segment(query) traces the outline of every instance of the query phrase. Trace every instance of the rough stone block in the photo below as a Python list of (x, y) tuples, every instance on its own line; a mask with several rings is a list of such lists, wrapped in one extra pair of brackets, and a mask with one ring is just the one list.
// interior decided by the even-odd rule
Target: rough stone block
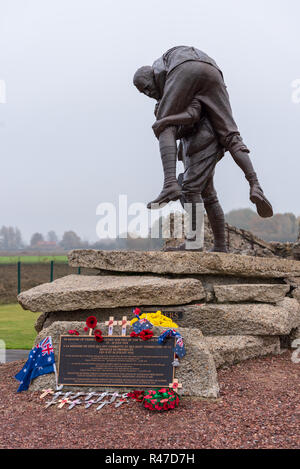
[(294, 298), (287, 298), (275, 305), (259, 303), (253, 304), (204, 304), (183, 306), (184, 318), (180, 322), (181, 327), (187, 327), (187, 324), (191, 324), (195, 328), (199, 328), (205, 336), (208, 335), (284, 335), (289, 334), (292, 329), (300, 326), (300, 310), (299, 303)]
[(166, 305), (188, 303), (205, 298), (205, 291), (200, 280), (189, 278), (172, 279), (154, 276), (96, 276), (70, 275), (48, 283), (43, 284), (21, 293), (18, 296), (18, 300), (24, 309), (43, 312), (58, 311), (68, 311), (81, 309), (112, 308), (123, 306), (131, 306), (148, 305), (159, 303)]
[(146, 272), (162, 274), (221, 274), (245, 277), (274, 278), (282, 278), (292, 276), (300, 276), (300, 262), (275, 257), (271, 258), (265, 258), (226, 253), (198, 252), (128, 251), (110, 251), (92, 250), (88, 249), (82, 250), (72, 250), (68, 256), (70, 266), (76, 267), (80, 266), (104, 270), (106, 271), (144, 273)]
[(269, 354), (278, 354), (280, 351), (280, 342), (279, 337), (266, 337), (244, 336), (209, 336), (205, 338), (209, 349), (213, 356), (217, 367), (218, 368), (225, 365), (231, 365), (248, 359), (266, 355)]
[(214, 290), (216, 298), (219, 303), (242, 302), (252, 302), (273, 303), (277, 303), (283, 300), (285, 296), (289, 291), (290, 289), (289, 285), (283, 284), (232, 284), (230, 285), (215, 285)]

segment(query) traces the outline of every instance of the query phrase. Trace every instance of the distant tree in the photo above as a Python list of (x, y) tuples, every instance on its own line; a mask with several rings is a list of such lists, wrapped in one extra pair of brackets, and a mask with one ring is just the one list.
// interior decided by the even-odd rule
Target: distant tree
[(63, 237), (60, 243), (61, 246), (65, 249), (75, 249), (81, 247), (82, 247), (82, 245), (81, 238), (73, 231), (66, 231), (65, 233), (64, 231)]
[(30, 241), (30, 246), (33, 247), (35, 246), (40, 242), (44, 241), (44, 238), (42, 234), (37, 232), (33, 234)]
[(228, 223), (239, 228), (249, 230), (255, 235), (266, 241), (295, 242), (299, 234), (299, 221), (293, 213), (277, 214), (270, 218), (260, 218), (255, 212), (250, 209), (241, 209), (237, 210), (234, 210), (226, 214), (225, 218)]
[(226, 222), (241, 229), (250, 230), (251, 228), (251, 224), (254, 220), (258, 218), (257, 214), (252, 210), (248, 208), (246, 209), (241, 209), (233, 210), (226, 214), (225, 216)]
[(0, 248), (4, 250), (9, 250), (20, 249), (24, 247), (20, 230), (18, 228), (14, 228), (10, 226), (3, 226), (0, 230)]
[(54, 230), (50, 230), (47, 235), (47, 240), (50, 242), (58, 243), (56, 242), (58, 242), (58, 238)]

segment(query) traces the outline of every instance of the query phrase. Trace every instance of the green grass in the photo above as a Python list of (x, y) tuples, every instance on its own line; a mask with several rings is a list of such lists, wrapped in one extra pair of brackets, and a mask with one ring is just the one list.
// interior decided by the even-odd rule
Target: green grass
[(34, 328), (34, 324), (40, 313), (32, 313), (32, 312), (23, 310), (19, 304), (10, 304), (8, 305), (0, 305), (0, 339), (4, 340), (7, 349), (31, 349), (33, 346), (34, 340), (37, 334)]
[(29, 264), (36, 263), (48, 263), (52, 260), (56, 263), (67, 263), (67, 256), (63, 255), (47, 256), (48, 255), (42, 256), (35, 256), (26, 255), (22, 256), (0, 256), (0, 264), (16, 264), (19, 260), (20, 262)]

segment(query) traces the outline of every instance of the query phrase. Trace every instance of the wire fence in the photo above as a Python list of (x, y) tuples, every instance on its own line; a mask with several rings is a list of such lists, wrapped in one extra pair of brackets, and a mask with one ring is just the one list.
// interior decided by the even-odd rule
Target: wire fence
[[(22, 261), (18, 260), (20, 261), (17, 261), (17, 293), (18, 295), (21, 291), (22, 279)], [(50, 260), (49, 265), (49, 281), (52, 282), (53, 282), (54, 278), (54, 265), (56, 261), (52, 260)], [(77, 270), (77, 274), (81, 274), (81, 267), (78, 267)], [(67, 262), (58, 262), (58, 264), (64, 263), (67, 264)], [(23, 262), (23, 264), (28, 264), (28, 262)]]

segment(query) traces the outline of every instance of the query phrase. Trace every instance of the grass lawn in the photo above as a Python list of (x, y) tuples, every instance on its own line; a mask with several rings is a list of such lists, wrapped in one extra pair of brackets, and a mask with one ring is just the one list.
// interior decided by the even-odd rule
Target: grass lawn
[(32, 313), (32, 312), (23, 310), (19, 304), (10, 304), (8, 305), (0, 305), (0, 339), (5, 341), (7, 349), (31, 349), (35, 338), (37, 334), (34, 328), (34, 324), (40, 313)]
[(67, 256), (63, 255), (47, 256), (48, 255), (43, 256), (31, 255), (33, 256), (27, 255), (29, 256), (26, 255), (22, 256), (0, 256), (0, 264), (15, 264), (19, 261), (30, 264), (35, 263), (48, 263), (52, 260), (56, 263), (67, 263)]

